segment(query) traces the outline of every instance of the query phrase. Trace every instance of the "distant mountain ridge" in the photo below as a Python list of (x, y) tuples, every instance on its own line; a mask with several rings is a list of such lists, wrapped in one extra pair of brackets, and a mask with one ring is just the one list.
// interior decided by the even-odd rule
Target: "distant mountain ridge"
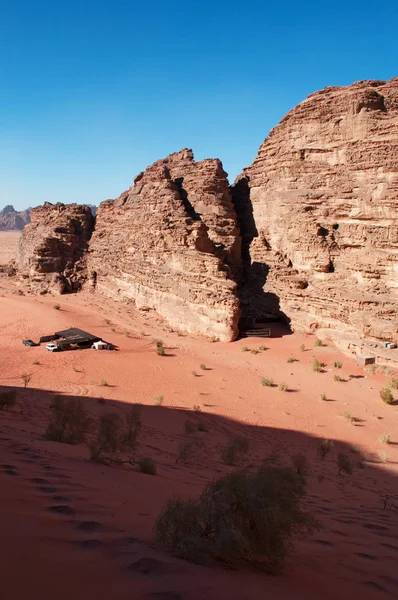
[(30, 217), (31, 209), (29, 208), (23, 211), (16, 211), (12, 205), (6, 205), (0, 212), (0, 231), (22, 230), (26, 224), (30, 223)]

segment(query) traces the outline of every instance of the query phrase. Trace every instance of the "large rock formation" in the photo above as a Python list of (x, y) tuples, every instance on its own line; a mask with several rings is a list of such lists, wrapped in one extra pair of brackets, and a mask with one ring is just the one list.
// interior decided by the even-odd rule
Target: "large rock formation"
[(244, 313), (260, 317), (266, 312), (284, 313), (291, 320), (292, 326), (306, 330), (327, 327), (336, 334), (344, 331), (356, 336), (398, 341), (398, 77), (389, 81), (361, 81), (347, 87), (330, 87), (313, 94), (286, 115), (263, 143), (253, 164), (245, 169), (234, 188), (233, 194), (246, 255), (246, 279), (241, 291)]
[(24, 228), (20, 241), (17, 258), (18, 276), (27, 283), (33, 291), (43, 292), (50, 291), (62, 293), (79, 289), (85, 279), (86, 271), (85, 267), (88, 242), (93, 231), (94, 219), (89, 207), (75, 204), (66, 205), (59, 203), (53, 205), (47, 202), (42, 206), (32, 209), (31, 214), (31, 223)]
[(16, 211), (12, 205), (6, 205), (0, 212), (0, 231), (22, 230), (26, 224), (30, 222), (30, 215), (31, 209), (27, 209), (23, 211)]
[(134, 301), (138, 308), (154, 309), (173, 326), (191, 332), (197, 332), (227, 341), (235, 339), (240, 314), (234, 274), (240, 263), (240, 241), (226, 175), (219, 160), (211, 159), (195, 162), (191, 151), (185, 149), (155, 163), (137, 177), (133, 186), (116, 200), (103, 202), (97, 210), (96, 228), (91, 241), (88, 264), (93, 288), (112, 297)]

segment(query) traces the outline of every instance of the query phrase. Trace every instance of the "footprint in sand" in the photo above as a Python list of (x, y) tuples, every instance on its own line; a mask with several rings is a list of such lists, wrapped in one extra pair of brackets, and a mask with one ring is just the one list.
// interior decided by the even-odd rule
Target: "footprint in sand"
[(364, 581), (363, 584), (374, 589), (378, 591), (387, 592), (386, 588), (374, 581)]
[(363, 524), (363, 527), (372, 531), (379, 532), (388, 531), (388, 529), (387, 527), (372, 523), (365, 523), (367, 524)]
[(52, 486), (38, 486), (38, 490), (43, 493), (48, 494), (52, 494), (57, 492), (57, 488)]
[(365, 553), (360, 552), (356, 552), (355, 555), (368, 560), (376, 560), (376, 557), (373, 555)]
[(77, 529), (81, 531), (90, 532), (99, 532), (104, 530), (104, 527), (102, 523), (95, 521), (81, 521), (77, 523), (76, 528)]
[(165, 570), (165, 565), (162, 561), (152, 558), (147, 557), (143, 557), (130, 565), (129, 568), (130, 570), (137, 571), (143, 574), (152, 575), (157, 575), (162, 574)]
[(326, 540), (318, 539), (314, 539), (316, 540), (312, 540), (317, 544), (325, 546), (330, 547), (334, 545), (332, 542)]
[(1, 465), (1, 467), (3, 471), (4, 474), (11, 476), (19, 476), (19, 474), (14, 465)]
[(57, 514), (69, 516), (71, 516), (75, 514), (75, 510), (73, 509), (68, 505), (54, 505), (50, 507), (48, 507), (48, 510)]
[(47, 479), (41, 478), (33, 478), (32, 477), (31, 482), (37, 485), (43, 485), (50, 484), (50, 483)]
[(87, 539), (89, 540), (84, 540), (75, 542), (75, 544), (79, 547), (83, 549), (92, 550), (100, 548), (102, 546), (102, 542), (100, 540), (96, 539)]

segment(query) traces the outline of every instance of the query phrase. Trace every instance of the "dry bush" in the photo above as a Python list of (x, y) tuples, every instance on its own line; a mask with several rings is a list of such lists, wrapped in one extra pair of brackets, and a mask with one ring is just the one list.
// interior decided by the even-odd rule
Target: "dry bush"
[(284, 383), (280, 383), (278, 386), (278, 390), (283, 392), (288, 391), (288, 385)]
[(17, 395), (16, 390), (11, 390), (4, 392), (0, 392), (0, 410), (4, 410), (10, 408), (11, 408), (16, 405)]
[(398, 390), (398, 378), (391, 378), (389, 382), (389, 386), (391, 389)]
[(31, 375), (26, 373), (23, 373), (21, 376), (22, 382), (23, 380), (24, 388), (26, 388), (29, 383), (31, 379)]
[(61, 396), (56, 396), (51, 404), (52, 416), (50, 421), (44, 434), (44, 438), (48, 440), (71, 444), (83, 443), (86, 439), (87, 434), (91, 431), (93, 423), (86, 410), (81, 400), (73, 398), (67, 400)]
[(303, 353), (305, 350), (305, 345), (303, 344), (300, 345), (300, 349)]
[(155, 398), (155, 405), (158, 406), (162, 406), (164, 401), (164, 396), (162, 395), (157, 395)]
[(187, 419), (184, 424), (184, 430), (186, 435), (192, 434), (193, 433), (197, 431), (198, 429), (196, 422), (190, 419)]
[(157, 353), (159, 356), (163, 356), (165, 355), (165, 351), (163, 342), (162, 340), (154, 339), (153, 342), (156, 348)]
[(298, 474), (305, 475), (307, 475), (306, 474), (308, 470), (308, 462), (307, 458), (304, 454), (300, 453), (298, 453), (292, 457), (292, 464)]
[(137, 463), (140, 472), (143, 473), (151, 475), (156, 475), (157, 471), (155, 463), (150, 458), (144, 457), (140, 459), (139, 459)]
[(245, 346), (244, 345), (241, 349), (242, 352), (247, 352), (250, 350)]
[(319, 347), (323, 347), (324, 345), (322, 341), (323, 340), (317, 339), (316, 340), (314, 344), (314, 346)]
[(262, 378), (261, 381), (261, 385), (264, 387), (271, 387), (275, 384), (274, 383), (272, 378)]
[(327, 439), (323, 439), (320, 444), (318, 448), (318, 454), (321, 458), (322, 460), (332, 451), (333, 447), (333, 443), (332, 441)]
[(390, 434), (383, 434), (378, 437), (380, 438), (378, 438), (381, 443), (390, 444), (391, 442), (391, 438)]
[(347, 455), (343, 453), (339, 453), (337, 461), (338, 465), (338, 472), (339, 476), (343, 471), (347, 474), (352, 474), (353, 470), (353, 468), (352, 463), (350, 459)]
[(240, 457), (248, 452), (249, 448), (249, 444), (248, 439), (242, 436), (236, 436), (231, 442), (222, 452), (221, 457), (224, 463), (231, 466), (235, 465)]
[(327, 397), (326, 394), (322, 393), (321, 395), (320, 393), (320, 397), (321, 401), (327, 401)]
[(380, 397), (384, 403), (389, 404), (389, 405), (393, 404), (394, 400), (393, 394), (389, 388), (384, 388), (380, 390)]
[(133, 405), (123, 420), (117, 413), (106, 413), (100, 416), (97, 431), (96, 437), (90, 447), (92, 460), (100, 462), (106, 460), (119, 461), (122, 454), (132, 455), (136, 449), (137, 444), (142, 425), (141, 420), (142, 405)]
[(345, 380), (342, 377), (336, 374), (335, 374), (333, 378), (334, 378), (334, 381), (338, 382), (342, 382)]
[(333, 365), (335, 369), (336, 368), (341, 369), (343, 365), (342, 362), (338, 361), (334, 361)]
[(319, 361), (317, 359), (313, 359), (312, 364), (312, 370), (315, 372), (323, 373), (323, 364)]
[(267, 461), (257, 472), (237, 471), (210, 483), (197, 501), (171, 498), (155, 523), (156, 537), (158, 541), (169, 546), (179, 557), (198, 563), (205, 563), (217, 560), (222, 561), (229, 566), (236, 566), (248, 562), (260, 569), (277, 574), (283, 570), (286, 555), (293, 545), (293, 540), (296, 535), (307, 533), (319, 528), (319, 523), (308, 513), (302, 510), (301, 503), (306, 491), (306, 482), (304, 477), (288, 467), (282, 467)]
[(60, 304), (56, 304), (52, 307), (56, 310), (60, 310)]
[(202, 363), (201, 365), (200, 363), (200, 369), (204, 370), (208, 370), (207, 369), (206, 365)]

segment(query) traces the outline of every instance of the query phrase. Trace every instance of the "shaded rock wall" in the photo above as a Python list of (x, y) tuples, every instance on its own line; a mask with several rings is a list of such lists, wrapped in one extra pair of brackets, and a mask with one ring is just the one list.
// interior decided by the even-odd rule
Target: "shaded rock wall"
[(240, 264), (240, 241), (226, 175), (219, 160), (213, 159), (195, 162), (191, 151), (185, 149), (155, 163), (137, 177), (133, 186), (116, 200), (103, 202), (97, 210), (96, 228), (91, 241), (88, 264), (93, 288), (111, 297), (134, 301), (138, 308), (155, 310), (173, 326), (194, 333), (200, 333), (227, 341), (234, 339), (238, 332), (237, 326), (240, 313), (233, 272)]
[(313, 94), (286, 115), (261, 146), (253, 164), (245, 170), (233, 189), (239, 219), (252, 212), (256, 232), (247, 228), (242, 233), (249, 241), (250, 263), (241, 292), (244, 312), (254, 315), (261, 315), (268, 310), (275, 310), (270, 301), (275, 296), (280, 302), (280, 308), (291, 320), (292, 326), (308, 330), (323, 327), (384, 340), (398, 339), (398, 77), (387, 82), (375, 81), (358, 82), (348, 87), (330, 87)]
[(66, 205), (59, 203), (53, 205), (47, 202), (42, 206), (32, 209), (31, 214), (31, 222), (23, 230), (19, 246), (16, 264), (19, 278), (29, 285), (32, 291), (42, 292), (51, 291), (62, 293), (79, 289), (86, 277), (86, 253), (94, 225), (94, 219), (89, 207), (75, 204)]

